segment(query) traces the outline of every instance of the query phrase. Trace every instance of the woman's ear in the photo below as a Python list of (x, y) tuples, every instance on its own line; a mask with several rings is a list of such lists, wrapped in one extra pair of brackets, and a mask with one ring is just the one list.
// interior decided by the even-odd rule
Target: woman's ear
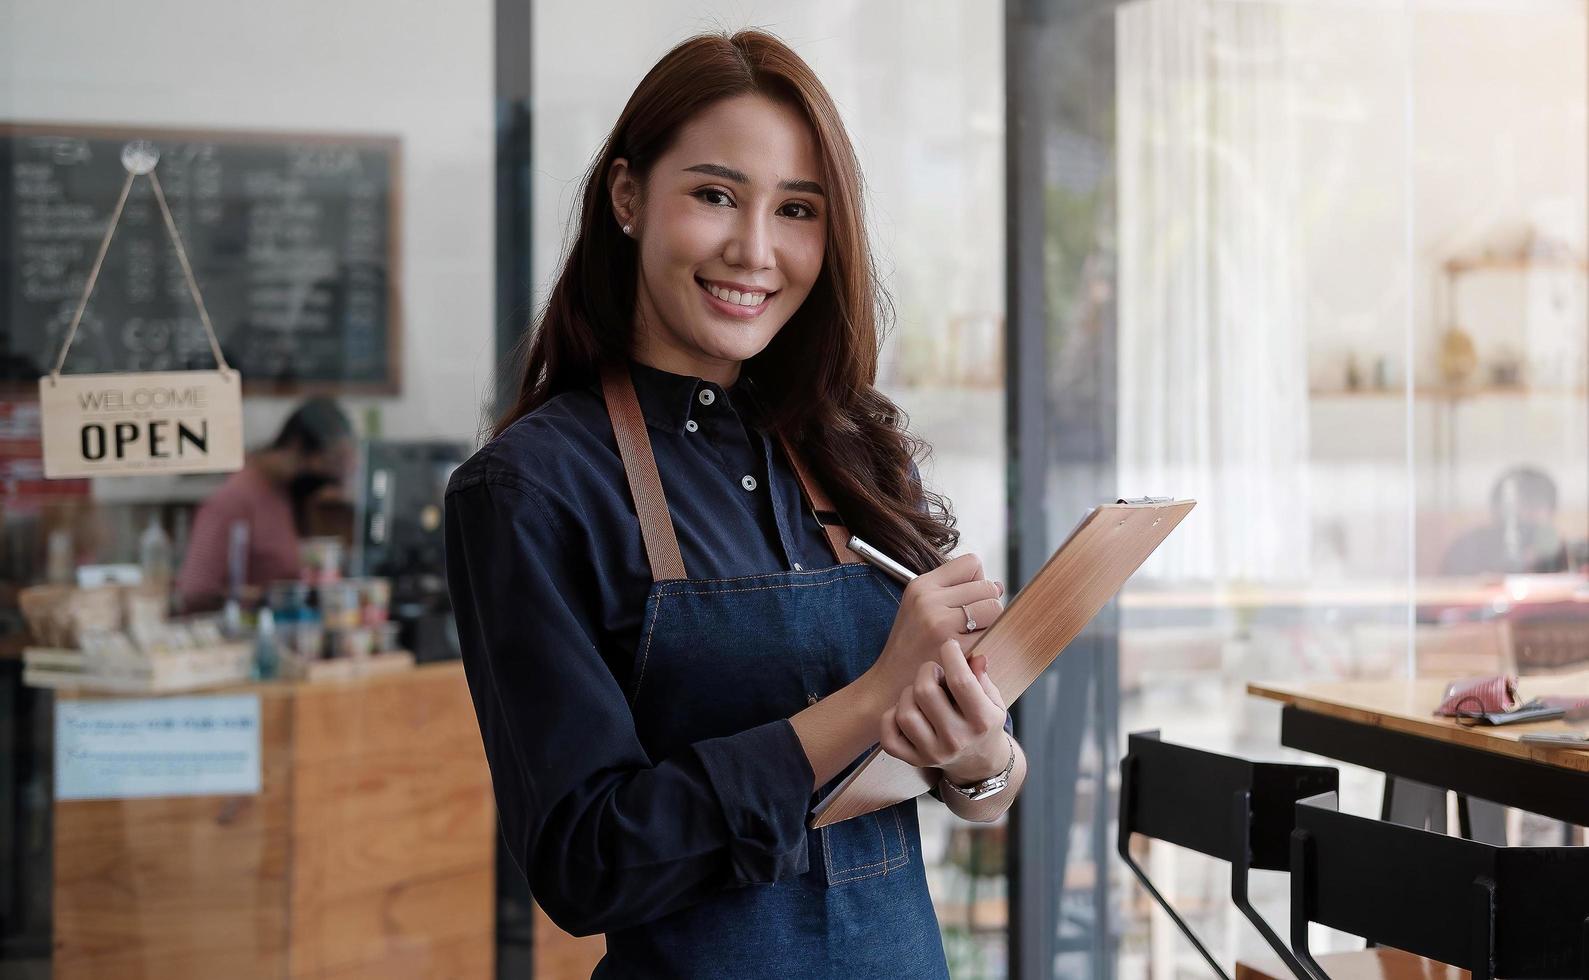
[(633, 236), (637, 229), (636, 221), (640, 199), (640, 185), (626, 159), (620, 157), (613, 161), (608, 174), (608, 185), (613, 213), (618, 224), (625, 229), (625, 233)]

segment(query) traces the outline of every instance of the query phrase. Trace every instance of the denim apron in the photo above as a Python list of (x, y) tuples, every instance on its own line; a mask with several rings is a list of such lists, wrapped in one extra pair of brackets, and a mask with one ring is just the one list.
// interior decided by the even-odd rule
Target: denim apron
[[(651, 759), (665, 758), (695, 741), (734, 734), (791, 715), (849, 683), (872, 665), (886, 643), (901, 596), (899, 587), (870, 565), (855, 560), (834, 510), (787, 442), (783, 445), (805, 497), (840, 563), (829, 568), (714, 579), (687, 578), (629, 372), (604, 372), (604, 393), (655, 579), (647, 598), (627, 694), (640, 740)], [(728, 888), (701, 902), (638, 926), (607, 933), (607, 952), (592, 977), (783, 978), (948, 978), (938, 923), (924, 875), (915, 800), (910, 801), (816, 830), (808, 828), (809, 871), (764, 884)], [(862, 760), (858, 758), (811, 799), (827, 794)]]

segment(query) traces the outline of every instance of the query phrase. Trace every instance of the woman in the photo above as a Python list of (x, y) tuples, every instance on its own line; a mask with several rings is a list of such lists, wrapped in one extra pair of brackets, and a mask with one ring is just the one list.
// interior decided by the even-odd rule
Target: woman
[[(944, 770), (935, 792), (964, 817), (990, 821), (1006, 810), (1025, 772), (998, 689), (964, 650), (1002, 612), (1000, 584), (984, 580), (975, 555), (943, 560), (958, 538), (942, 500), (922, 490), (898, 410), (875, 389), (878, 289), (866, 248), (856, 160), (831, 99), (803, 61), (777, 39), (751, 31), (686, 40), (640, 82), (588, 176), (571, 251), (529, 344), (518, 402), (498, 422), (491, 442), (454, 473), (447, 493), (447, 562), (465, 661), (508, 845), (550, 918), (571, 934), (608, 934), (597, 977), (947, 976), (943, 951), (924, 876), (914, 800), (813, 832), (808, 810), (874, 743), (907, 762)], [(845, 548), (850, 531), (924, 574), (903, 590)], [(1011, 784), (986, 799), (968, 800), (964, 789), (1003, 772)]]

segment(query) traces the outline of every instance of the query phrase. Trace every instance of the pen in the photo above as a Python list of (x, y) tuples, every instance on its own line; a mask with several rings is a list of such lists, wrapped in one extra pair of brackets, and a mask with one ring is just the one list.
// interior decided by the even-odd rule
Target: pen
[(857, 537), (852, 535), (848, 542), (848, 547), (862, 558), (885, 572), (904, 585), (918, 577), (915, 573)]

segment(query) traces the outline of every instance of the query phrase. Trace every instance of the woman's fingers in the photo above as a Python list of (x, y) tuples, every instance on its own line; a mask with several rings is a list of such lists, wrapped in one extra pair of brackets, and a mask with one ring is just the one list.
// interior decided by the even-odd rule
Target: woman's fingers
[(1002, 594), (1002, 585), (994, 581), (979, 578), (979, 580), (960, 584), (939, 590), (933, 598), (941, 605), (955, 608), (988, 600), (997, 601)]
[[(925, 715), (917, 700), (916, 689), (914, 685), (905, 689), (896, 708), (896, 723), (921, 758), (933, 765), (940, 756), (942, 751), (936, 731)], [(927, 663), (924, 668), (929, 669), (933, 666)]]
[(898, 717), (898, 706), (888, 708), (882, 718), (880, 746), (887, 754), (908, 764), (921, 768), (933, 765), (921, 755), (899, 726)]
[[(974, 674), (991, 702), (1002, 712), (1008, 712), (1008, 704), (1004, 699), (1000, 690), (987, 672), (987, 660), (985, 656), (972, 657), (969, 662)], [(998, 722), (1001, 728), (1004, 720), (1002, 714)]]
[(976, 623), (978, 630), (984, 630), (993, 624), (1005, 610), (1001, 601), (996, 599), (986, 599), (971, 604), (960, 610), (962, 621), (967, 609)]
[(925, 587), (942, 588), (983, 579), (983, 571), (981, 559), (973, 553), (966, 553), (956, 557), (921, 575), (918, 579)]
[[(941, 663), (949, 690), (957, 707), (968, 741), (980, 738), (1003, 724), (1005, 712), (1003, 702), (996, 702), (989, 694), (991, 679), (985, 683), (978, 677), (954, 641), (943, 644)], [(985, 665), (986, 657), (976, 658)]]
[[(932, 749), (917, 745), (930, 753), (938, 765), (959, 755), (973, 739), (971, 727), (944, 684), (945, 672), (939, 663), (924, 664), (912, 691), (916, 705), (934, 736)], [(944, 643), (944, 648), (951, 657), (962, 657), (954, 640)]]

